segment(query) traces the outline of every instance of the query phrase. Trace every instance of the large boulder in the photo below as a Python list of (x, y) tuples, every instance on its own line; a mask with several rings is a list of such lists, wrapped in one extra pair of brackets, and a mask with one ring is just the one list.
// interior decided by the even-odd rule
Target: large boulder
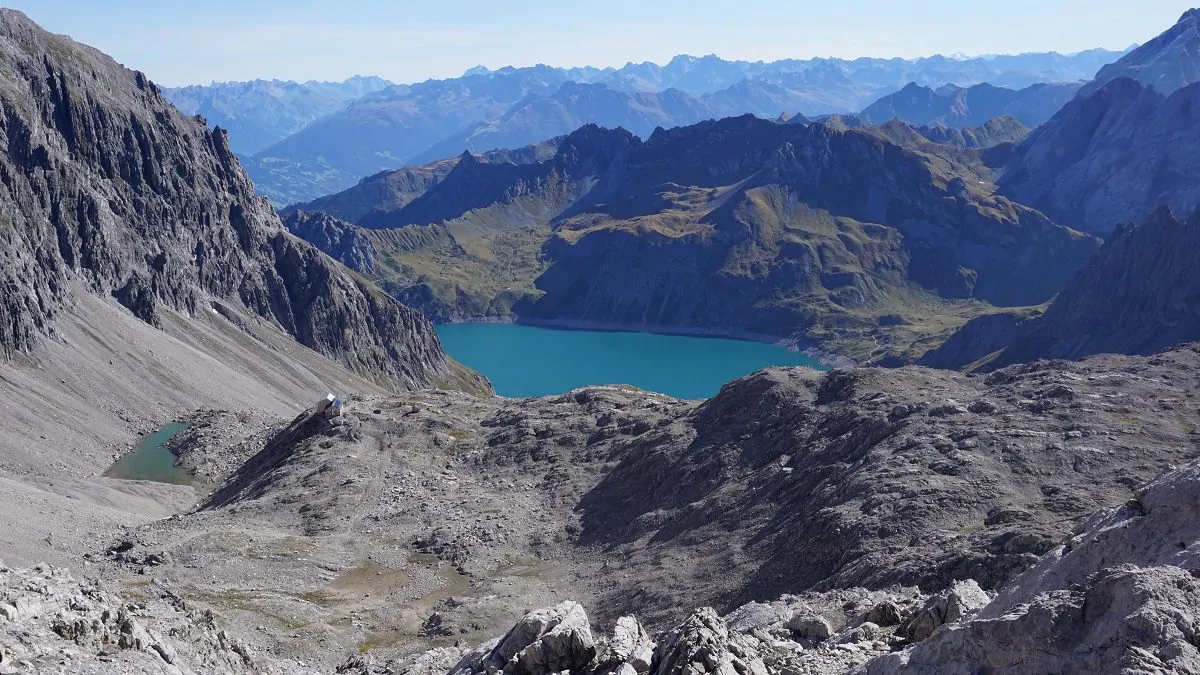
[(657, 649), (655, 675), (767, 675), (768, 670), (757, 650), (757, 641), (742, 634), (730, 632), (724, 620), (711, 608), (702, 608), (691, 615), (682, 624), (664, 638)]
[(957, 622), (981, 609), (989, 603), (991, 599), (974, 580), (955, 581), (947, 590), (929, 598), (924, 606), (905, 621), (897, 631), (901, 636), (913, 642), (918, 642), (927, 638), (938, 628), (945, 624)]
[(583, 608), (577, 602), (567, 601), (550, 608), (539, 609), (526, 615), (490, 650), (478, 650), (463, 658), (453, 671), (457, 675), (477, 673), (516, 675), (544, 675), (566, 671), (579, 671), (592, 666), (597, 654), (596, 643), (592, 635), (589, 620)]

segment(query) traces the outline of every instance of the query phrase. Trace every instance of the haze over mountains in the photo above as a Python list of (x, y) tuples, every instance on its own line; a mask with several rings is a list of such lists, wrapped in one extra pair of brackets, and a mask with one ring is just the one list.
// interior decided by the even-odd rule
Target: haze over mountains
[[(263, 150), (265, 136), (239, 142), (247, 166), (260, 191), (281, 205), (304, 201), (345, 188), (380, 170), (452, 157), (468, 149), (477, 152), (506, 147), (519, 147), (567, 133), (585, 123), (624, 124), (644, 137), (656, 126), (668, 127), (748, 113), (774, 119), (782, 113), (812, 116), (833, 113), (855, 113), (910, 83), (933, 87), (953, 84), (968, 86), (986, 82), (998, 87), (1021, 89), (1037, 83), (1086, 81), (1120, 53), (1092, 50), (1068, 56), (1053, 53), (959, 59), (939, 56), (917, 59), (821, 59), (762, 62), (726, 61), (715, 56), (679, 56), (662, 66), (651, 63), (629, 64), (619, 69), (533, 67), (471, 70), (459, 78), (390, 87), (353, 102)], [(235, 123), (253, 132), (254, 125), (274, 132), (282, 126), (275, 118), (302, 119), (308, 111), (286, 114), (271, 112), (292, 105), (284, 98), (259, 110), (251, 96), (238, 115), (269, 115), (268, 120), (225, 120), (215, 104), (206, 115), (210, 124), (228, 127)], [(188, 88), (178, 94), (167, 92), (186, 109), (193, 107), (205, 88)], [(216, 100), (236, 93), (236, 83), (207, 95)], [(986, 117), (982, 108), (976, 110), (975, 119), (1007, 114), (1003, 107), (994, 107)], [(1038, 123), (1036, 112), (1025, 123)]]
[[(1169, 98), (1124, 77), (1076, 95), (1078, 84), (1037, 84), (1018, 91), (986, 85), (932, 89), (913, 84), (854, 115), (780, 121), (733, 118), (682, 127), (679, 134), (654, 131), (647, 140), (584, 130), (512, 153), (465, 154), (419, 167), (378, 174), (343, 192), (297, 206), (307, 213), (325, 211), (344, 222), (322, 220), (320, 228), (367, 251), (328, 251), (344, 261), (372, 261), (369, 273), (394, 295), (439, 320), (486, 316), (548, 322), (760, 334), (813, 340), (846, 354), (893, 361), (915, 358), (965, 319), (996, 306), (1036, 305), (1052, 298), (1099, 244), (1081, 231), (1105, 237), (1120, 223), (1138, 222), (1161, 203), (1183, 214), (1200, 204), (1191, 167), (1196, 135), (1192, 85), (1176, 90)], [(567, 84), (549, 98), (531, 98), (505, 117), (453, 142), (493, 138), (512, 145), (530, 136), (530, 118), (557, 117), (570, 126), (584, 118), (563, 113), (602, 100), (635, 98), (600, 85)], [(937, 234), (936, 200), (899, 207), (920, 192), (926, 184), (989, 221), (1029, 223), (1025, 204), (1050, 217), (1040, 228), (1016, 227), (1029, 240), (997, 248), (986, 226), (963, 226), (963, 216), (948, 217), (961, 229)], [(1177, 44), (1195, 33), (1195, 15), (1189, 12), (1161, 38), (1150, 42), (1168, 54), (1194, 58)], [(641, 132), (666, 115), (663, 96), (651, 94), (621, 126)], [(862, 176), (835, 167), (852, 149), (834, 142), (860, 137), (877, 139), (857, 160)], [(776, 146), (774, 160), (736, 144), (709, 146), (708, 136)], [(996, 346), (1011, 332), (1012, 319), (988, 318), (978, 322), (996, 329)], [(906, 167), (906, 154), (927, 159), (928, 180)], [(846, 235), (846, 221), (890, 227)], [(688, 102), (687, 115), (707, 100), (675, 92), (670, 100)], [(1143, 48), (1121, 59), (1158, 62), (1155, 51)], [(781, 157), (796, 155), (797, 170), (782, 170)], [(802, 271), (784, 273), (781, 264), (793, 264), (800, 255)], [(445, 154), (458, 145), (444, 144), (429, 157)], [(288, 221), (299, 233), (307, 216)], [(921, 252), (938, 240), (956, 243)], [(1067, 264), (1034, 261), (1044, 254)], [(832, 230), (816, 225), (830, 215)], [(923, 127), (894, 120), (912, 117)]]
[(1044, 123), (1074, 97), (1082, 83), (1035, 84), (1020, 90), (1007, 89), (984, 83), (965, 88), (952, 85), (947, 85), (934, 89), (911, 83), (898, 92), (882, 98), (862, 111), (861, 116), (868, 123), (881, 124), (895, 118), (919, 125), (939, 124), (955, 128), (982, 126), (995, 117), (1009, 116), (1032, 128)]
[[(490, 675), (889, 675), (952, 672), (1187, 675), (1200, 671), (1200, 348), (1197, 289), (1200, 216), (1177, 213), (1192, 198), (1196, 84), (1186, 76), (1155, 88), (1124, 76), (1087, 88), (1033, 133), (1013, 115), (954, 129), (944, 110), (976, 116), (983, 104), (965, 96), (921, 125), (849, 115), (776, 121), (747, 114), (639, 134), (589, 124), (521, 148), (474, 153), (377, 174), (280, 219), (242, 169), (226, 134), (171, 106), (155, 83), (95, 50), (43, 30), (20, 13), (0, 9), (0, 288), (0, 374), (7, 391), (0, 446), (0, 672)], [(687, 401), (614, 383), (533, 399), (493, 397), (485, 380), (445, 355), (428, 316), (787, 336), (865, 361), (985, 368), (987, 377), (921, 367), (771, 368), (731, 382), (708, 401)], [(608, 96), (619, 87), (558, 82), (549, 68), (535, 78), (472, 73), (451, 98), (464, 111), (517, 97), (528, 111), (562, 90)], [(99, 475), (141, 436), (173, 421), (187, 425), (168, 450), (194, 483), (173, 485)], [(1195, 11), (1127, 62), (1154, 74), (1192, 72)], [(416, 94), (433, 128), (456, 119), (437, 84)], [(684, 67), (678, 80), (711, 89), (740, 74), (738, 64), (706, 72)], [(669, 107), (656, 92), (630, 97), (645, 125)], [(1108, 221), (1150, 208), (1152, 217), (1106, 229)], [(332, 390), (341, 395), (337, 407), (313, 406)], [(685, 96), (708, 102), (720, 89)]]
[(341, 82), (326, 82), (310, 81), (302, 83), (274, 80), (259, 80), (248, 82), (228, 82), (163, 89), (163, 95), (184, 113), (203, 116), (213, 125), (222, 127), (230, 133), (230, 144), (235, 153), (246, 155), (254, 154), (295, 133), (314, 121), (343, 107), (349, 102), (392, 85), (379, 77), (356, 76)]

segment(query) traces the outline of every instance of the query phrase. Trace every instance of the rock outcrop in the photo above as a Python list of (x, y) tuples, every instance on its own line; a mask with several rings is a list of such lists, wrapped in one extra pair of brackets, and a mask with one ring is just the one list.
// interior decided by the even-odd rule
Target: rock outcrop
[(265, 655), (253, 654), (246, 644), (224, 631), (210, 610), (190, 609), (185, 601), (169, 589), (151, 583), (121, 596), (96, 581), (78, 581), (65, 571), (45, 565), (26, 570), (9, 569), (0, 562), (0, 673), (105, 673), (201, 675), (211, 673), (313, 672), (294, 662), (282, 663)]
[(1069, 542), (1044, 556), (1035, 566), (1014, 580), (974, 618), (940, 630), (925, 641), (901, 653), (879, 658), (862, 669), (863, 675), (888, 675), (904, 673), (975, 673), (982, 669), (997, 673), (1192, 673), (1200, 670), (1200, 623), (1195, 612), (1200, 603), (1200, 464), (1192, 463), (1147, 485), (1127, 505), (1097, 514), (1080, 526)]
[(217, 306), (228, 302), (279, 327), (306, 346), (392, 388), (421, 386), (455, 377), (428, 322), (287, 233), (266, 201), (259, 197), (229, 148), (226, 134), (178, 113), (143, 74), (127, 70), (93, 49), (42, 30), (17, 11), (0, 12), (0, 102), (5, 110), (0, 125), (5, 151), (0, 156), (0, 232), (4, 233), (0, 247), (0, 348), (7, 354), (29, 351), (55, 332), (55, 320), (73, 287), (115, 298), (143, 321), (158, 323), (164, 309), (190, 314), (221, 311)]
[(375, 267), (375, 261), (378, 254), (373, 243), (354, 226), (326, 213), (310, 213), (300, 210), (288, 214), (283, 221), (284, 225), (294, 235), (311, 243), (324, 253), (349, 268), (366, 275), (373, 274)]

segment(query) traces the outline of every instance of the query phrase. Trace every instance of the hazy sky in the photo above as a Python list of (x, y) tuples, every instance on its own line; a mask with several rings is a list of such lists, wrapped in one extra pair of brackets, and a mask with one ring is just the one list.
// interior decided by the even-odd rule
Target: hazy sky
[(1001, 2), (863, 0), (759, 2), (715, 0), (617, 0), (544, 2), (540, 0), (340, 0), (10, 0), (4, 4), (22, 10), (48, 30), (66, 34), (98, 48), (165, 85), (262, 78), (304, 79), (342, 79), (353, 74), (377, 74), (401, 83), (458, 75), (472, 65), (621, 65), (629, 61), (665, 61), (677, 53), (716, 54), (729, 59), (768, 60), (787, 58), (1007, 53), (1030, 51), (1072, 52), (1094, 47), (1120, 48), (1145, 41), (1173, 24), (1193, 0), (1008, 0)]

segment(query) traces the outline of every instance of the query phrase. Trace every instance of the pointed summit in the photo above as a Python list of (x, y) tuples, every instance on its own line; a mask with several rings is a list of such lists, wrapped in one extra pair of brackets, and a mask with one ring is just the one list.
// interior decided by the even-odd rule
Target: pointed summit
[(1122, 77), (1130, 78), (1154, 87), (1160, 94), (1168, 95), (1200, 80), (1200, 9), (1193, 8), (1185, 12), (1177, 23), (1152, 40), (1131, 52), (1116, 62), (1101, 69), (1094, 81), (1081, 90), (1085, 95), (1096, 91), (1112, 80)]

